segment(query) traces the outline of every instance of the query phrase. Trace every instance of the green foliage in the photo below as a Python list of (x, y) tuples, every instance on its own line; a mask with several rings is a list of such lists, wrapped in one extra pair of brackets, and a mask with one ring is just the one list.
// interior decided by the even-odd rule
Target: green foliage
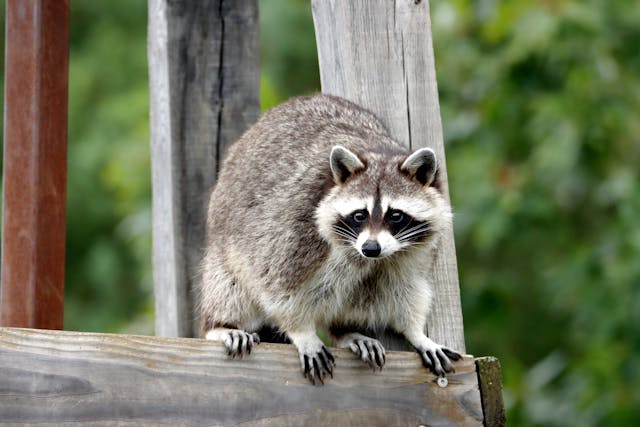
[[(497, 355), (502, 361), (509, 424), (528, 426), (640, 426), (640, 235), (640, 171), (640, 49), (640, 10), (634, 2), (619, 0), (494, 1), (496, 0), (431, 2), (436, 61), (452, 200), (456, 214), (455, 226), (468, 351), (476, 355)], [(148, 93), (146, 54), (146, 4), (145, 0), (72, 1), (71, 31), (66, 329), (152, 332), (152, 299), (150, 261), (150, 199)], [(262, 105), (265, 109), (293, 95), (319, 90), (319, 83), (310, 4), (307, 0), (261, 0)]]
[(106, 2), (84, 1), (71, 2), (70, 62), (69, 67), (69, 121), (67, 263), (66, 270), (65, 327), (72, 330), (153, 332), (152, 289), (150, 266), (150, 219), (149, 106), (145, 34), (146, 4), (144, 0), (122, 0)]
[(640, 72), (639, 30), (640, 10), (629, 2), (575, 1), (542, 2), (523, 0), (508, 2), (434, 2), (432, 7), (436, 56), (452, 196), (456, 212), (456, 236), (468, 346), (472, 353), (498, 355), (503, 364), (510, 425), (639, 425), (640, 381), (640, 263), (640, 229), (636, 226), (640, 212), (639, 183)]
[(261, 106), (263, 110), (267, 109), (292, 96), (304, 94), (320, 90), (318, 63), (310, 1), (306, 0), (259, 0), (260, 22), (260, 41), (262, 74), (261, 85)]

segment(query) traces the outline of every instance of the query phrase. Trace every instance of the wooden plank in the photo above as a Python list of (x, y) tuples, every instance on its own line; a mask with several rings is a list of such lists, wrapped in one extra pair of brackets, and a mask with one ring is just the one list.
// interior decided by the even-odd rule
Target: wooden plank
[(195, 285), (204, 242), (206, 211), (209, 192), (215, 181), (217, 169), (228, 145), (240, 136), (243, 131), (256, 121), (259, 113), (259, 58), (257, 18), (257, 0), (205, 0), (196, 2), (185, 0), (149, 0), (148, 48), (151, 106), (151, 139), (153, 194), (153, 262), (156, 309), (156, 334), (166, 336), (193, 336), (197, 329), (197, 320), (194, 314)]
[[(344, 97), (368, 108), (380, 117), (396, 139), (412, 148), (432, 147), (440, 160), (444, 193), (448, 198), (448, 186), (432, 44), (428, 1), (404, 0), (387, 1), (357, 0), (340, 2), (328, 0), (312, 0), (313, 13), (318, 50), (322, 88), (323, 92)], [(432, 278), (436, 295), (432, 314), (428, 322), (428, 333), (435, 341), (464, 352), (464, 336), (453, 231), (450, 229), (438, 256)]]
[(301, 375), (296, 348), (290, 345), (262, 343), (248, 358), (234, 360), (227, 357), (221, 343), (194, 339), (114, 335), (3, 328), (0, 332), (0, 420), (11, 423), (63, 423), (79, 425), (136, 425), (155, 424), (178, 425), (223, 425), (296, 426), (300, 425), (329, 426), (341, 425), (386, 426), (426, 425), (433, 426), (482, 425), (479, 390), (473, 357), (467, 357), (456, 365), (456, 373), (448, 376), (448, 385), (442, 388), (436, 384), (436, 378), (423, 367), (417, 354), (406, 352), (388, 352), (386, 367), (380, 372), (373, 372), (355, 356), (345, 350), (331, 349), (337, 360), (334, 378), (321, 387), (312, 385)]
[(2, 239), (2, 283), (0, 297), (0, 321), (1, 325), (60, 329), (63, 325), (63, 311), (66, 211), (66, 171), (69, 5), (68, 0), (6, 0), (6, 33), (5, 104)]
[(494, 357), (482, 357), (476, 359), (476, 367), (481, 395), (481, 399), (484, 417), (484, 423), (486, 427), (502, 427), (506, 426), (506, 420), (502, 392), (502, 385), (501, 366), (499, 360)]

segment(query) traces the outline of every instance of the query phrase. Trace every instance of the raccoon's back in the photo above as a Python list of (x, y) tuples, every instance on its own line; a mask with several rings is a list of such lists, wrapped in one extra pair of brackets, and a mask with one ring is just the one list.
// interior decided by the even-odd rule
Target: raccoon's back
[(380, 137), (388, 138), (388, 132), (379, 120), (370, 112), (341, 98), (321, 94), (312, 96), (294, 98), (270, 110), (235, 143), (231, 146), (220, 176), (219, 185), (227, 185), (227, 176), (256, 188), (267, 190), (285, 182), (298, 172), (300, 176), (309, 169), (321, 168), (324, 175), (329, 176), (329, 154), (333, 145), (338, 143), (353, 149), (367, 149), (369, 144)]

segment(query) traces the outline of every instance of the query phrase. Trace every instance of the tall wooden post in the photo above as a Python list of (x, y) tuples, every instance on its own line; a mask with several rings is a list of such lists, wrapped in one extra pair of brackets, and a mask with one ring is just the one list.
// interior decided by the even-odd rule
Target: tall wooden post
[[(430, 26), (429, 5), (428, 0), (352, 0), (346, 1), (312, 0), (312, 4), (319, 58), (322, 92), (347, 98), (369, 109), (381, 118), (396, 139), (412, 148), (431, 147), (440, 160), (443, 189), (448, 198), (447, 176)], [(427, 327), (428, 335), (438, 342), (460, 351), (465, 350), (455, 248), (452, 230), (450, 229), (438, 256), (431, 280), (435, 288), (434, 306)]]
[(148, 52), (151, 101), (151, 139), (153, 194), (153, 263), (156, 309), (156, 334), (164, 336), (193, 336), (196, 331), (196, 286), (204, 242), (206, 209), (210, 190), (214, 184), (218, 168), (228, 145), (240, 136), (243, 131), (256, 121), (259, 113), (259, 57), (257, 0), (149, 0)]
[(67, 120), (69, 9), (68, 0), (6, 0), (6, 40), (4, 154), (2, 238), (2, 277), (0, 299), (0, 323), (5, 326), (14, 326), (53, 329), (61, 329), (63, 325), (64, 265), (65, 255)]

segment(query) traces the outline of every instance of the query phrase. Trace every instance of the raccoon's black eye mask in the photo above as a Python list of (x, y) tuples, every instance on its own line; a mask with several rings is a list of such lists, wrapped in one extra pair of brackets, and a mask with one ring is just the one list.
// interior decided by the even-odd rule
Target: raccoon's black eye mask
[(410, 241), (414, 242), (424, 240), (430, 233), (430, 224), (426, 221), (421, 221), (402, 211), (397, 209), (392, 209), (388, 210), (383, 218), (374, 218), (370, 216), (367, 210), (363, 209), (353, 211), (349, 214), (339, 217), (334, 226), (334, 230), (339, 234), (350, 239), (356, 240), (358, 236), (367, 225), (384, 228), (399, 241)]
[(415, 220), (412, 216), (400, 210), (390, 209), (386, 214), (384, 220), (386, 228), (388, 229), (391, 235), (395, 237), (409, 228), (420, 223), (420, 221)]

